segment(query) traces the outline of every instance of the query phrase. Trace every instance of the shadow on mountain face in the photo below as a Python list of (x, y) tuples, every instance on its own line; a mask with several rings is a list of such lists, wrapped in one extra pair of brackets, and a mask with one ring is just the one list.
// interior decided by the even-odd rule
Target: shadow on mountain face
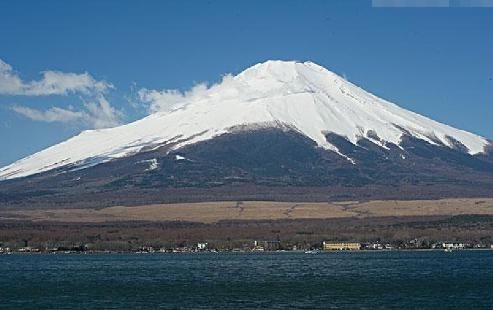
[(435, 145), (410, 136), (404, 136), (400, 146), (389, 144), (382, 147), (374, 142), (379, 140), (377, 136), (360, 139), (355, 146), (344, 137), (328, 133), (326, 139), (348, 158), (318, 147), (314, 142), (294, 130), (263, 128), (226, 134), (173, 151), (167, 146), (80, 170), (70, 171), (60, 169), (24, 178), (0, 182), (0, 205), (11, 206), (59, 205), (102, 206), (118, 204), (126, 205), (165, 202), (220, 200), (289, 200), (322, 201), (334, 199), (413, 199), (478, 196), (493, 196), (493, 162), (491, 153), (472, 156), (461, 146), (450, 148), (440, 144)]

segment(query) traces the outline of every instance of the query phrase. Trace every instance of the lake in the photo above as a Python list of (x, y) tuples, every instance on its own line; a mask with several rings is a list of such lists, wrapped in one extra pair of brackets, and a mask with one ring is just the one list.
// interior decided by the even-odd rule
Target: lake
[(162, 254), (20, 255), (0, 255), (0, 309), (136, 309), (248, 309), (257, 308), (280, 309), (351, 309), (355, 308), (372, 309), (396, 308), (407, 309), (491, 309), (493, 304), (493, 251), (460, 251), (449, 253), (438, 251), (394, 251), (390, 252), (358, 252), (307, 254), (299, 253), (242, 253)]

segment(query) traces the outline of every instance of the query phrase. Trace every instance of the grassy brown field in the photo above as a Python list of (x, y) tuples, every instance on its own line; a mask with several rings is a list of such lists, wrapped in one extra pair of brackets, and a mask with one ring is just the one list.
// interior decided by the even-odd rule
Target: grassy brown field
[(177, 204), (161, 204), (130, 207), (119, 206), (97, 209), (86, 208), (82, 209), (17, 210), (0, 212), (0, 220), (18, 220), (40, 222), (89, 223), (138, 221), (154, 222), (177, 221), (204, 223), (215, 223), (228, 220), (277, 220), (355, 218), (393, 217), (440, 216), (473, 215), (493, 215), (493, 199), (443, 199), (445, 200), (383, 201), (355, 201), (324, 203), (307, 203), (252, 201), (239, 202), (233, 201)]
[(323, 203), (294, 202), (238, 201), (148, 205), (131, 207), (116, 206), (107, 208), (53, 209), (13, 209), (0, 211), (0, 245), (17, 248), (27, 244), (42, 249), (62, 246), (66, 247), (86, 245), (91, 249), (134, 250), (145, 245), (158, 247), (192, 246), (200, 241), (206, 241), (214, 247), (228, 249), (249, 246), (256, 240), (281, 240), (284, 247), (289, 248), (295, 245), (300, 249), (319, 245), (322, 240), (366, 241), (379, 241), (398, 244), (414, 240), (427, 244), (442, 240), (456, 240), (473, 244), (493, 244), (493, 199), (445, 199), (441, 200), (397, 201), (354, 201)]

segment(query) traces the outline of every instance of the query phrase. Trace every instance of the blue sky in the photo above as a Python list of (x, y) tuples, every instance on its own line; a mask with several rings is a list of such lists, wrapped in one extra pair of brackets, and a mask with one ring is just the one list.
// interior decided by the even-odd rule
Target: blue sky
[(369, 91), (409, 109), (437, 120), (493, 139), (493, 8), (448, 7), (444, 8), (374, 8), (370, 0), (352, 1), (198, 1), (0, 1), (0, 166), (62, 141), (84, 129), (109, 126), (137, 119), (149, 114), (149, 103), (138, 96), (141, 89), (155, 90), (174, 89), (184, 91), (201, 82), (215, 83), (226, 73), (237, 73), (252, 65), (269, 59), (310, 60), (340, 74)]

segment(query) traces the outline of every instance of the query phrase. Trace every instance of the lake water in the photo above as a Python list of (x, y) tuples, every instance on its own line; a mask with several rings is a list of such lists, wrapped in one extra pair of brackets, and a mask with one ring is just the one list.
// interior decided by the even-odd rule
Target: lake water
[(397, 251), (393, 252), (323, 253), (314, 255), (298, 253), (288, 253), (154, 254), (68, 255), (0, 255), (0, 309), (7, 309), (157, 309), (251, 309), (258, 308), (281, 309), (351, 309), (355, 308), (364, 309), (493, 309), (493, 251), (464, 251), (449, 253), (434, 251), (414, 252)]

